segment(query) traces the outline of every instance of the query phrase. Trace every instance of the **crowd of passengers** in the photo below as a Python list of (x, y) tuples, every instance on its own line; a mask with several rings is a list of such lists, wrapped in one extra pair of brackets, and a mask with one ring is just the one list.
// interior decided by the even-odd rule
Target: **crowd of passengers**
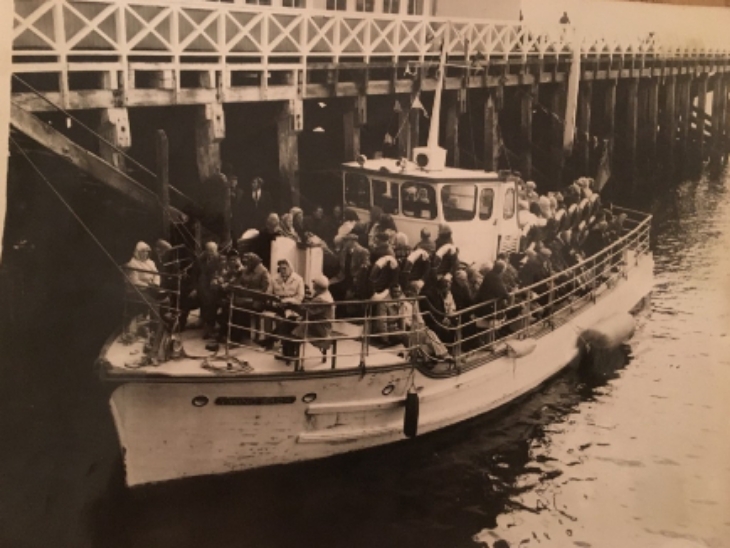
[[(248, 211), (248, 218), (261, 223), (258, 227), (233, 226), (239, 236), (221, 250), (215, 241), (207, 242), (201, 255), (184, 268), (171, 259), (172, 245), (160, 239), (152, 248), (140, 241), (128, 266), (130, 282), (138, 289), (178, 310), (179, 329), (185, 329), (189, 313), (199, 308), (205, 338), (243, 342), (251, 338), (253, 325), (266, 334), (258, 342), (269, 349), (277, 344), (277, 355), (285, 359), (299, 355), (298, 340), (307, 340), (326, 352), (335, 317), (367, 324), (372, 344), (427, 344), (431, 355), (444, 358), (453, 347), (456, 335), (455, 322), (461, 325), (462, 351), (483, 343), (478, 333), (495, 324), (479, 320), (505, 311), (504, 321), (520, 314), (514, 306), (516, 290), (530, 286), (536, 294), (543, 294), (541, 306), (547, 306), (548, 290), (539, 285), (555, 274), (580, 264), (619, 238), (626, 215), (615, 216), (601, 207), (591, 179), (581, 178), (560, 192), (538, 194), (535, 182), (518, 180), (518, 223), (524, 236), (517, 252), (499, 255), (493, 263), (465, 265), (459, 259), (458, 245), (448, 224), (439, 225), (436, 234), (423, 227), (419, 241), (411, 243), (391, 216), (375, 205), (365, 221), (352, 209), (335, 206), (329, 216), (319, 205), (307, 217), (298, 206), (283, 214)], [(289, 238), (302, 245), (322, 247), (324, 256), (323, 275), (314, 277), (309, 287), (286, 259), (276, 262), (276, 272), (269, 272), (272, 242), (278, 238)], [(260, 178), (252, 180), (250, 197), (256, 206), (272, 207)], [(427, 328), (428, 341), (412, 341), (414, 322)], [(503, 322), (502, 331), (517, 328), (508, 321)], [(576, 274), (565, 277), (578, 285)], [(568, 292), (572, 286), (567, 282), (561, 291)], [(305, 307), (307, 323), (300, 322)]]

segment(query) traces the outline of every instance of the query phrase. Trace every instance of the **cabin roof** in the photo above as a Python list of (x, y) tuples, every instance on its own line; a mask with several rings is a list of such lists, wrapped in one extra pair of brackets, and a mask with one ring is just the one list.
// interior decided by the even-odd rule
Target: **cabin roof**
[(405, 172), (397, 165), (397, 160), (388, 158), (366, 160), (363, 166), (356, 162), (347, 162), (342, 166), (349, 171), (356, 171), (363, 172), (369, 175), (381, 175), (390, 177), (434, 183), (453, 181), (503, 181), (498, 173), (449, 167), (436, 171), (427, 171), (420, 169), (414, 162), (409, 162)]

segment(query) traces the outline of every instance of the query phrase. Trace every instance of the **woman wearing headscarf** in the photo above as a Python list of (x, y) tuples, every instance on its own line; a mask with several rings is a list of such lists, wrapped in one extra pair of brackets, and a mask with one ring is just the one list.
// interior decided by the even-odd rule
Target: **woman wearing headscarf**
[[(331, 344), (332, 321), (335, 317), (335, 307), (334, 300), (329, 291), (329, 282), (326, 277), (321, 275), (313, 277), (312, 282), (313, 293), (311, 298), (306, 304), (306, 321), (298, 324), (292, 332), (292, 336), (305, 342), (309, 342), (323, 353), (327, 351)], [(296, 343), (292, 355), (287, 357), (297, 358), (300, 354), (300, 343)]]
[(126, 264), (127, 277), (130, 284), (127, 288), (130, 302), (128, 311), (132, 318), (130, 329), (133, 334), (139, 327), (138, 322), (148, 315), (150, 308), (158, 302), (160, 279), (156, 265), (150, 258), (151, 246), (141, 241), (136, 244), (131, 260)]
[(151, 247), (146, 243), (141, 241), (136, 244), (134, 252), (132, 257), (126, 265), (128, 279), (135, 287), (144, 289), (160, 287), (160, 279), (157, 267), (150, 257)]

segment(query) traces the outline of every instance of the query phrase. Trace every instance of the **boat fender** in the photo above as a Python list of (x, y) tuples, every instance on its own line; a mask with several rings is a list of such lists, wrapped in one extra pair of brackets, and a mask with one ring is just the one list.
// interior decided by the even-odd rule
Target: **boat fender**
[(417, 434), (419, 415), (419, 396), (415, 390), (409, 390), (406, 396), (405, 404), (404, 425), (404, 435), (409, 438), (414, 438)]
[(513, 340), (506, 343), (508, 356), (512, 358), (519, 358), (524, 357), (532, 353), (535, 349), (537, 345), (537, 340), (531, 338), (520, 340)]
[(610, 349), (618, 346), (630, 339), (635, 330), (635, 319), (630, 313), (617, 313), (606, 318), (598, 322), (589, 328), (585, 329), (581, 335), (581, 340), (592, 348)]

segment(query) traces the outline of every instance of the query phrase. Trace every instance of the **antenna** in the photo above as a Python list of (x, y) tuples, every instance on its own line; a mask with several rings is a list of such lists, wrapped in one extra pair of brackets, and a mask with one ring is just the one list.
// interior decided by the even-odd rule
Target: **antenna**
[(441, 110), (442, 95), (445, 77), (446, 51), (446, 43), (445, 36), (441, 46), (441, 54), (438, 68), (437, 85), (435, 92), (433, 108), (432, 111), (427, 144), (427, 148), (434, 149), (439, 147), (440, 112)]

